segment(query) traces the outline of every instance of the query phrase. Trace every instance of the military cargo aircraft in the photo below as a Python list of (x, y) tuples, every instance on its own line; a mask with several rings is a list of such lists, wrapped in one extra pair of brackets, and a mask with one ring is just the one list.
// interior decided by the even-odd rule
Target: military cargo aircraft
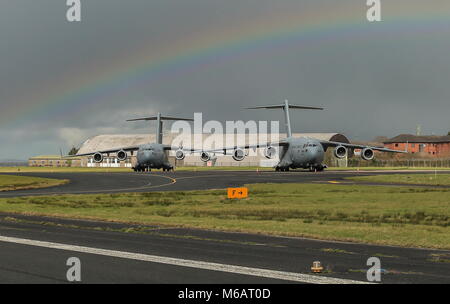
[(307, 106), (292, 105), (286, 100), (284, 104), (252, 107), (246, 109), (283, 109), (285, 116), (285, 120), (287, 137), (277, 142), (271, 142), (259, 144), (229, 147), (205, 151), (201, 152), (201, 160), (206, 162), (211, 159), (210, 153), (220, 153), (227, 154), (228, 151), (232, 151), (232, 158), (236, 161), (243, 161), (247, 153), (243, 150), (248, 149), (264, 148), (264, 156), (269, 159), (274, 158), (278, 151), (276, 147), (279, 147), (279, 161), (275, 168), (276, 171), (289, 171), (289, 169), (295, 169), (299, 168), (308, 169), (311, 171), (323, 171), (327, 166), (323, 164), (325, 153), (329, 147), (334, 147), (334, 155), (340, 159), (345, 158), (348, 154), (350, 149), (361, 149), (361, 157), (365, 160), (372, 160), (374, 157), (374, 151), (390, 152), (397, 153), (407, 153), (407, 151), (400, 151), (383, 148), (322, 140), (308, 137), (293, 137), (291, 129), (289, 109), (300, 109), (323, 110), (323, 108)]
[(176, 150), (175, 154), (177, 159), (183, 159), (186, 152), (192, 152), (192, 149), (185, 149), (182, 147), (175, 147), (162, 144), (163, 120), (180, 121), (178, 120), (193, 121), (192, 119), (164, 116), (159, 113), (155, 116), (126, 120), (129, 121), (149, 121), (156, 120), (157, 124), (156, 137), (157, 141), (155, 143), (151, 143), (133, 146), (123, 147), (81, 154), (77, 154), (76, 156), (92, 156), (94, 162), (98, 163), (102, 162), (105, 154), (115, 153), (119, 161), (123, 161), (127, 159), (129, 152), (132, 156), (136, 150), (136, 157), (137, 161), (133, 169), (136, 172), (152, 171), (150, 169), (163, 169), (163, 171), (168, 171), (173, 170), (173, 167), (168, 160), (166, 151), (172, 150)]

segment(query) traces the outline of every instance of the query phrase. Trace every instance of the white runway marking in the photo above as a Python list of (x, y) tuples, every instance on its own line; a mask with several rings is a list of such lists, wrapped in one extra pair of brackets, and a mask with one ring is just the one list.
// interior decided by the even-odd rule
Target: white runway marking
[(255, 268), (215, 263), (175, 258), (135, 253), (95, 248), (42, 241), (33, 240), (10, 237), (0, 236), (0, 241), (4, 242), (55, 249), (71, 251), (90, 254), (120, 258), (171, 265), (185, 267), (245, 275), (268, 278), (304, 283), (323, 284), (363, 284), (368, 282), (326, 277), (314, 275)]

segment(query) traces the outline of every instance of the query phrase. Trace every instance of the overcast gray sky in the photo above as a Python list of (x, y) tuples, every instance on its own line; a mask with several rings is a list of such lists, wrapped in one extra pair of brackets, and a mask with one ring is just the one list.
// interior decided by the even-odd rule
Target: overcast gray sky
[(418, 123), (425, 134), (446, 134), (450, 129), (450, 2), (446, 0), (382, 0), (382, 22), (369, 23), (366, 18), (365, 0), (99, 0), (82, 0), (81, 23), (68, 23), (65, 18), (67, 7), (63, 0), (0, 0), (0, 159), (24, 159), (36, 154), (58, 154), (60, 146), (66, 152), (71, 145), (78, 145), (90, 136), (103, 133), (142, 133), (151, 131), (145, 123), (126, 124), (125, 119), (162, 112), (169, 115), (192, 116), (193, 112), (202, 112), (205, 120), (282, 120), (282, 114), (276, 111), (241, 111), (242, 106), (273, 104), (288, 99), (294, 104), (323, 106), (327, 110), (320, 112), (295, 111), (291, 114), (295, 132), (342, 132), (353, 140), (369, 140), (379, 135), (391, 137), (401, 133), (414, 133)]

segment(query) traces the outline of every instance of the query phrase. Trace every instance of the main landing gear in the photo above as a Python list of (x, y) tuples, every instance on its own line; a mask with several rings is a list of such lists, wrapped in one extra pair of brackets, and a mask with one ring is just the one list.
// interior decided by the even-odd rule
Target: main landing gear
[[(151, 172), (151, 167), (146, 167), (138, 166), (133, 168), (134, 172)], [(167, 168), (169, 167), (164, 167), (163, 166), (162, 171), (166, 172), (173, 171), (174, 169), (173, 167)], [(159, 169), (161, 168), (157, 168), (155, 169)]]
[(134, 172), (151, 172), (151, 168), (149, 167), (144, 167), (138, 166), (140, 167), (135, 167), (133, 168)]

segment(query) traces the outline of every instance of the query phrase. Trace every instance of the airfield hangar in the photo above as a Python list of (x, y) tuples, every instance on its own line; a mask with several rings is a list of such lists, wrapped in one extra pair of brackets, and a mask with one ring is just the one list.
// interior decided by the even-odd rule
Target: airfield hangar
[[(187, 155), (184, 160), (180, 161), (175, 159), (173, 150), (169, 152), (169, 161), (176, 166), (257, 166), (270, 167), (275, 165), (277, 160), (266, 159), (263, 155), (263, 149), (256, 149), (242, 161), (238, 162), (233, 160), (231, 155), (223, 155), (217, 154), (215, 160), (207, 163), (203, 162), (197, 154)], [(72, 161), (65, 160), (61, 160), (59, 156), (32, 157), (29, 161), (29, 166), (61, 166), (84, 167), (133, 167), (136, 161), (136, 153), (128, 153), (128, 158), (124, 161), (119, 161), (114, 153), (105, 156), (103, 162), (99, 163), (94, 163), (92, 156), (74, 157)], [(98, 151), (139, 145), (157, 141), (154, 134), (123, 134), (121, 135), (98, 135), (88, 139), (82, 144), (78, 152), (80, 154), (89, 153)], [(184, 147), (196, 147), (194, 139), (203, 138), (203, 142), (214, 142), (213, 147), (217, 148), (226, 146), (230, 146), (230, 138), (226, 138), (226, 135), (206, 134), (202, 134), (200, 138), (194, 136), (181, 138)], [(255, 144), (259, 142), (266, 142), (271, 139), (270, 134), (246, 134), (244, 138), (240, 133), (239, 138), (236, 134), (231, 140), (233, 144)], [(349, 141), (344, 135), (337, 133), (297, 133), (292, 136), (297, 137), (301, 136), (340, 142), (349, 143)], [(164, 134), (163, 139), (163, 144), (172, 145), (179, 145), (174, 143), (175, 138), (180, 141), (180, 134)], [(278, 139), (282, 139), (287, 136), (280, 133)]]

